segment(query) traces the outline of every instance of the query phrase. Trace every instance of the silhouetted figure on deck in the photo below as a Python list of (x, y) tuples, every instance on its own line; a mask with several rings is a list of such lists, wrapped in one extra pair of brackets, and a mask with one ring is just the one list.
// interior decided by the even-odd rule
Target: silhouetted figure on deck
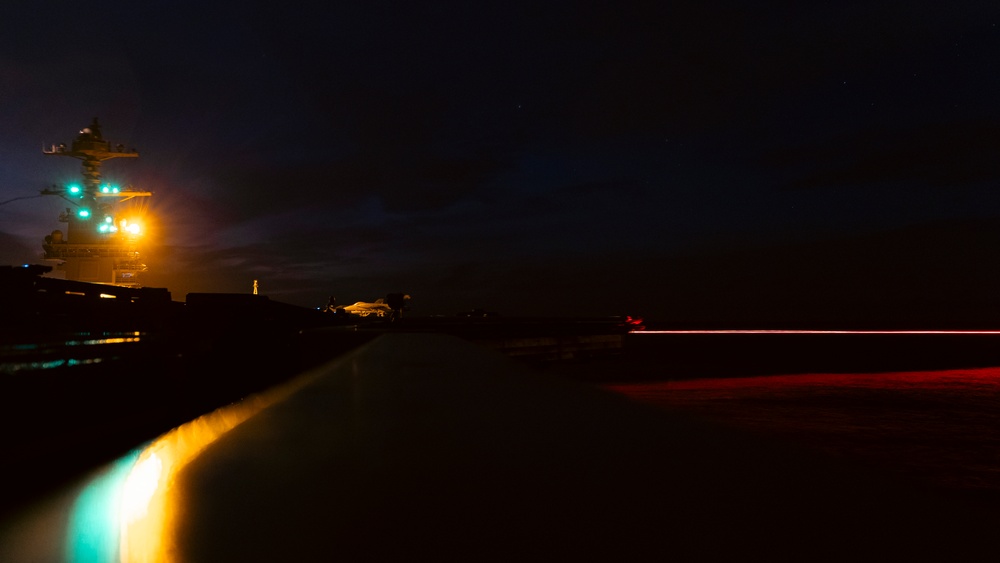
[(390, 321), (396, 321), (400, 319), (406, 303), (410, 298), (409, 295), (401, 293), (394, 293), (386, 295), (385, 302), (391, 309)]
[(327, 304), (323, 310), (324, 312), (333, 313), (343, 313), (345, 312), (342, 308), (338, 309), (335, 297), (334, 296), (330, 296)]

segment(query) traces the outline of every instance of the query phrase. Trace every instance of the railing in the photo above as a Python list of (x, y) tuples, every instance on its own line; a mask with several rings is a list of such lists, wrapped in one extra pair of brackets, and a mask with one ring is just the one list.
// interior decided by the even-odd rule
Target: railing
[(114, 244), (82, 244), (59, 243), (43, 245), (46, 259), (71, 258), (85, 258), (89, 257), (98, 258), (103, 257), (137, 259), (139, 255), (138, 247), (132, 245), (126, 246)]

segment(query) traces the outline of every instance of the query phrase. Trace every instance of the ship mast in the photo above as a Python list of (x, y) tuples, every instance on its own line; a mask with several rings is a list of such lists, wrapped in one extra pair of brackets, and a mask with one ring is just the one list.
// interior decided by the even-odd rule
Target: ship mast
[(43, 154), (76, 158), (82, 161), (83, 182), (42, 190), (42, 194), (59, 196), (74, 206), (60, 215), (59, 220), (68, 224), (65, 236), (58, 230), (46, 237), (43, 246), (46, 259), (57, 262), (56, 271), (67, 279), (134, 287), (141, 287), (141, 274), (147, 270), (139, 257), (138, 240), (140, 225), (136, 219), (116, 216), (117, 204), (135, 197), (149, 197), (152, 193), (102, 182), (101, 166), (104, 161), (116, 158), (137, 158), (138, 152), (121, 144), (113, 145), (104, 139), (96, 116), (90, 126), (83, 128), (68, 148), (65, 143), (42, 149)]

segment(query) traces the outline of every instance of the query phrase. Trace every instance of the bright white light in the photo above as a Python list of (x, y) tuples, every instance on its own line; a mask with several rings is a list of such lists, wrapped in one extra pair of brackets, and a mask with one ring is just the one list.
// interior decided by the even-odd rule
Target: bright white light
[(127, 219), (124, 219), (120, 222), (122, 231), (134, 235), (138, 235), (141, 229), (139, 223), (129, 223)]
[(123, 521), (127, 523), (137, 520), (145, 516), (148, 508), (149, 502), (158, 488), (162, 469), (162, 463), (156, 453), (151, 453), (147, 458), (141, 461), (133, 468), (126, 481), (122, 496), (122, 513)]

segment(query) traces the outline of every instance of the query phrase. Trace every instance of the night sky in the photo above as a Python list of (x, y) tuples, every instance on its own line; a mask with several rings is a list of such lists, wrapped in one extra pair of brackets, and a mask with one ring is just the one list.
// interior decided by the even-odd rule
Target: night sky
[(79, 161), (42, 155), (41, 146), (70, 141), (97, 116), (106, 139), (138, 149), (141, 158), (106, 162), (103, 178), (154, 192), (147, 202), (154, 219), (147, 285), (168, 288), (179, 302), (190, 292), (251, 292), (254, 279), (271, 299), (311, 307), (409, 293), (412, 315), (450, 315), (478, 307), (508, 316), (631, 315), (681, 326), (1000, 326), (1000, 112), (1000, 4), (994, 1), (804, 2), (490, 2), (209, 3), (166, 2), (4, 3), (0, 50), (0, 202), (0, 241), (0, 264), (40, 263), (42, 238), (57, 227), (63, 200), (33, 196), (48, 186), (79, 178)]

